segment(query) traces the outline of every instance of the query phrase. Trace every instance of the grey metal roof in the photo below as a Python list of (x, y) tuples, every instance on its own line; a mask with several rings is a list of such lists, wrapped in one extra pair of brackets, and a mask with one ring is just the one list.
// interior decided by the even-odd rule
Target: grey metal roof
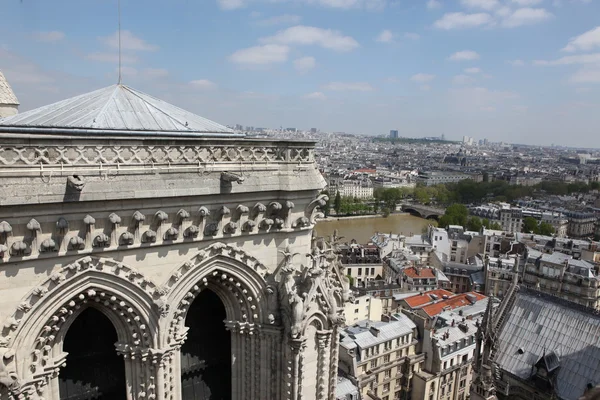
[(0, 120), (0, 126), (10, 126), (34, 128), (59, 128), (107, 130), (197, 133), (217, 133), (234, 134), (231, 129), (124, 85), (114, 85), (64, 100)]
[(600, 384), (600, 315), (588, 312), (573, 303), (521, 289), (516, 295), (515, 303), (506, 316), (506, 322), (499, 335), (496, 361), (502, 369), (523, 379), (530, 379), (532, 372), (532, 367), (546, 354), (553, 352), (558, 356), (560, 366), (557, 377), (557, 392), (561, 399), (576, 400), (583, 394), (588, 384), (596, 385)]
[(348, 395), (354, 395), (358, 396), (359, 392), (357, 386), (352, 383), (349, 379), (338, 375), (336, 389), (336, 399), (341, 399), (346, 400), (348, 397)]
[(2, 72), (0, 70), (0, 104), (11, 105), (19, 105), (19, 102), (8, 82)]
[[(413, 321), (403, 314), (398, 314), (397, 320), (386, 322), (369, 322), (369, 326), (367, 326), (367, 321), (361, 321), (352, 326), (350, 326), (343, 330), (342, 346), (353, 349), (356, 345), (363, 349), (378, 344), (383, 343), (401, 336), (411, 333), (416, 327)], [(374, 334), (371, 329), (376, 330), (378, 334)]]

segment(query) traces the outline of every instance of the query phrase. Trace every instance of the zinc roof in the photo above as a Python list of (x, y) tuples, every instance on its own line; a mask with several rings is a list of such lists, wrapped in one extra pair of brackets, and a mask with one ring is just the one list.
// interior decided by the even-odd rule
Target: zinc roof
[(533, 366), (546, 354), (553, 352), (557, 354), (560, 365), (556, 381), (559, 398), (567, 400), (575, 400), (582, 396), (588, 384), (597, 385), (600, 381), (600, 315), (594, 314), (566, 301), (528, 291), (521, 289), (516, 295), (515, 303), (507, 313), (505, 323), (498, 337), (498, 350), (495, 360), (502, 369), (523, 379), (530, 379)]
[(19, 102), (17, 98), (5, 77), (0, 70), (0, 104), (11, 105), (19, 105)]
[[(361, 321), (352, 326), (347, 327), (343, 332), (342, 346), (349, 348), (353, 348), (357, 346), (363, 349), (372, 346), (382, 343), (410, 333), (417, 327), (408, 317), (402, 314), (398, 314), (397, 320), (386, 322), (369, 322), (369, 326), (367, 326), (367, 321)], [(376, 336), (373, 332), (374, 331), (378, 332)]]
[(231, 129), (124, 85), (113, 85), (108, 87), (80, 95), (0, 120), (0, 126), (9, 126), (39, 128), (58, 128), (114, 130), (198, 133), (234, 133)]

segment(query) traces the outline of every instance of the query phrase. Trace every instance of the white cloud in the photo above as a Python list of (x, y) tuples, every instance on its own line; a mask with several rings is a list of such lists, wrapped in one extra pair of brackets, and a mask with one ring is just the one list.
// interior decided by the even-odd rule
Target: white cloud
[(377, 42), (385, 43), (389, 43), (393, 42), (394, 36), (394, 34), (389, 30), (383, 30), (378, 36), (376, 39)]
[(160, 68), (147, 68), (142, 71), (142, 75), (146, 78), (152, 79), (163, 78), (169, 75), (169, 74), (168, 70)]
[(591, 54), (585, 54), (569, 56), (562, 57), (558, 59), (554, 60), (538, 60), (534, 61), (534, 65), (546, 66), (563, 65), (586, 64), (595, 64), (600, 65), (600, 53), (593, 53)]
[(245, 7), (247, 3), (243, 0), (217, 0), (217, 2), (221, 9), (226, 10), (233, 10)]
[(469, 50), (465, 50), (454, 53), (448, 58), (453, 61), (467, 61), (476, 60), (480, 58), (479, 54), (477, 52)]
[(34, 32), (33, 37), (36, 41), (43, 42), (51, 43), (60, 41), (64, 39), (66, 35), (62, 32), (58, 31), (49, 31), (47, 32)]
[(421, 37), (420, 36), (419, 34), (410, 32), (406, 32), (404, 35), (404, 36), (406, 39), (417, 40)]
[(537, 5), (543, 2), (543, 0), (511, 0), (511, 1), (520, 7), (525, 7)]
[(190, 84), (193, 88), (202, 90), (213, 89), (217, 87), (217, 85), (213, 82), (209, 80), (204, 79), (200, 79), (198, 80), (194, 80), (190, 81)]
[(314, 57), (304, 57), (294, 60), (294, 65), (295, 69), (301, 73), (305, 73), (309, 71), (315, 67), (316, 65), (316, 61)]
[(465, 7), (470, 8), (478, 8), (483, 9), (489, 11), (494, 9), (499, 6), (499, 4), (498, 0), (461, 0), (461, 4)]
[(303, 96), (303, 98), (307, 99), (324, 100), (326, 99), (326, 95), (324, 93), (320, 92), (312, 92), (314, 93), (310, 93)]
[(315, 27), (298, 25), (278, 32), (273, 36), (260, 39), (261, 43), (271, 43), (289, 45), (297, 44), (298, 45), (318, 45), (324, 48), (340, 52), (344, 52), (353, 50), (359, 46), (358, 42), (350, 36), (345, 36), (338, 31), (319, 28)]
[(562, 49), (563, 51), (572, 52), (579, 50), (582, 51), (588, 51), (600, 46), (600, 25), (580, 35), (575, 37), (570, 40), (567, 46)]
[(418, 73), (418, 74), (413, 75), (410, 79), (415, 82), (423, 83), (430, 82), (435, 79), (435, 75), (431, 74), (422, 73)]
[(517, 67), (524, 66), (525, 64), (525, 62), (519, 59), (514, 59), (516, 60), (510, 60), (506, 62), (512, 66)]
[(288, 56), (290, 49), (288, 46), (276, 44), (268, 44), (266, 45), (258, 46), (242, 49), (235, 52), (229, 56), (229, 60), (237, 64), (246, 65), (265, 65), (273, 63), (281, 63), (287, 61)]
[(456, 29), (460, 29), (477, 27), (489, 24), (492, 20), (492, 17), (486, 13), (474, 13), (470, 14), (462, 12), (445, 13), (440, 20), (435, 21), (433, 25), (435, 28), (447, 30)]
[(551, 13), (546, 10), (542, 8), (520, 8), (516, 10), (502, 21), (502, 25), (509, 28), (539, 23), (547, 20), (553, 17)]
[[(121, 30), (121, 46), (122, 50), (141, 51), (154, 51), (158, 50), (158, 46), (153, 45), (148, 43), (144, 40), (136, 36), (131, 32), (127, 30)], [(115, 49), (119, 49), (119, 35), (117, 30), (116, 32), (106, 37), (100, 37), (99, 40), (106, 45), (111, 48)]]
[(384, 9), (387, 3), (387, 0), (299, 0), (309, 4), (315, 4), (321, 6), (332, 8), (340, 8), (344, 9), (359, 8), (365, 8), (371, 10), (379, 10)]
[(432, 88), (431, 87), (430, 85), (422, 85), (420, 88), (420, 90), (424, 91), (428, 91)]
[[(112, 63), (119, 63), (119, 53), (103, 52), (95, 52), (86, 55), (85, 58), (92, 61)], [(137, 56), (125, 54), (122, 54), (121, 57), (122, 64), (132, 64), (137, 62), (138, 60)]]
[(442, 3), (440, 1), (436, 0), (428, 0), (426, 4), (427, 8), (431, 10), (436, 9), (438, 9), (442, 7)]
[(569, 79), (570, 82), (579, 84), (582, 83), (589, 83), (600, 84), (600, 68), (596, 68), (592, 69), (585, 68), (578, 71), (572, 75)]
[(481, 72), (481, 69), (477, 67), (472, 67), (470, 68), (466, 68), (464, 71), (465, 73), (470, 74), (477, 74)]
[(325, 90), (338, 91), (361, 91), (365, 92), (375, 90), (369, 83), (363, 82), (332, 82), (325, 86), (324, 87)]
[(301, 21), (302, 17), (297, 15), (285, 14), (283, 15), (275, 16), (256, 21), (255, 20), (255, 25), (264, 27), (280, 25), (292, 25), (297, 24)]
[(452, 81), (454, 84), (461, 85), (469, 84), (473, 82), (475, 80), (470, 76), (462, 74), (454, 76)]
[(494, 14), (499, 17), (502, 18), (508, 17), (512, 12), (513, 11), (508, 7), (504, 6), (499, 8), (494, 11)]

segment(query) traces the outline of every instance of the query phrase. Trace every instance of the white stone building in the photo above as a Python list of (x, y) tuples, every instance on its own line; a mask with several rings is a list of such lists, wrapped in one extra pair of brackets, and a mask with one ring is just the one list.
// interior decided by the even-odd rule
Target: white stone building
[(18, 113), (19, 102), (11, 87), (2, 72), (0, 70), (0, 119), (3, 118), (15, 115)]
[(338, 186), (337, 190), (342, 197), (348, 197), (362, 199), (372, 199), (374, 191), (372, 183), (370, 179), (365, 179), (363, 180), (345, 180)]
[(383, 311), (381, 298), (372, 296), (368, 294), (359, 296), (355, 296), (353, 300), (346, 303), (344, 313), (347, 325), (352, 325), (360, 321), (367, 320), (376, 321), (380, 321)]
[(336, 393), (339, 328), (343, 325), (343, 306), (349, 295), (349, 281), (339, 273), (336, 257), (312, 245), (311, 237), (316, 217), (327, 199), (317, 193), (326, 185), (314, 164), (314, 142), (249, 140), (222, 126), (123, 85), (116, 85), (0, 120), (0, 182), (4, 195), (0, 200), (0, 318), (4, 321), (0, 339), (0, 399), (52, 400), (105, 398), (114, 400), (245, 399), (332, 399)]

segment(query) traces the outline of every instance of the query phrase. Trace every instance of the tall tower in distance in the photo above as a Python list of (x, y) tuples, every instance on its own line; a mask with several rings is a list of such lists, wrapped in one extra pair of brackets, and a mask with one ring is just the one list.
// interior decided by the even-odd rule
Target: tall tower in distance
[(398, 130), (390, 130), (390, 139), (398, 139), (399, 135), (398, 137)]

